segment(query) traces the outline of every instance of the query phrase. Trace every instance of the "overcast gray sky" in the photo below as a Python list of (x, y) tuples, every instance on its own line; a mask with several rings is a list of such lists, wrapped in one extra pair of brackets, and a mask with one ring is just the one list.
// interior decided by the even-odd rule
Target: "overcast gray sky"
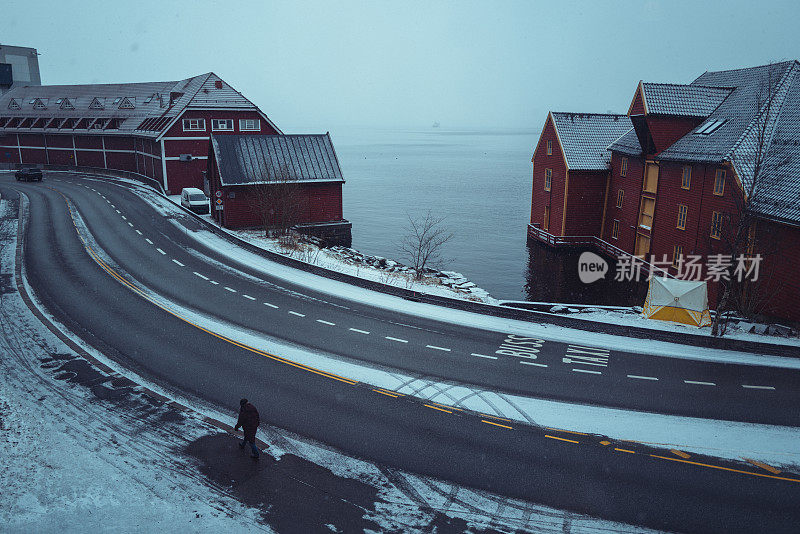
[(4, 0), (0, 22), (0, 44), (37, 47), (44, 84), (95, 83), (176, 80), (213, 70), (258, 105), (287, 133), (301, 129), (328, 130), (336, 126), (428, 127), (435, 119), (452, 128), (540, 128), (548, 110), (607, 112), (626, 112), (638, 80), (687, 83), (704, 71), (735, 68), (800, 57), (799, 2), (551, 2), (275, 2), (149, 1), (121, 2)]

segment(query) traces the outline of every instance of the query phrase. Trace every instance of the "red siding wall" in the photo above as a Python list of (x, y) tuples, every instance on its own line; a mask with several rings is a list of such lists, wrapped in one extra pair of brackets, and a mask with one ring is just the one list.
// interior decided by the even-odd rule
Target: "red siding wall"
[[(167, 188), (169, 193), (176, 193), (187, 187), (204, 188), (203, 173), (206, 168), (210, 134), (278, 134), (260, 114), (254, 110), (240, 111), (217, 111), (189, 110), (182, 114), (164, 135), (164, 149), (168, 179)], [(183, 119), (197, 119), (201, 118), (205, 120), (205, 130), (199, 131), (183, 131)], [(234, 129), (230, 131), (212, 131), (211, 119), (232, 119), (234, 123)], [(239, 131), (239, 119), (259, 119), (261, 131)], [(193, 161), (181, 161), (177, 158), (182, 154), (192, 154)], [(188, 139), (193, 137), (197, 136), (198, 140)]]
[[(767, 221), (759, 221), (757, 226), (755, 252), (762, 253), (764, 259), (760, 268), (759, 279), (762, 283), (756, 290), (761, 298), (767, 301), (763, 312), (767, 314), (788, 319), (800, 323), (800, 309), (798, 305), (800, 298), (800, 278), (797, 274), (796, 266), (800, 257), (800, 228)], [(791, 266), (796, 268), (786, 268)]]
[[(337, 221), (342, 220), (342, 182), (327, 182), (316, 184), (301, 184), (297, 223), (307, 223)], [(224, 209), (222, 214), (224, 226), (230, 228), (256, 227), (262, 224), (259, 215), (254, 211), (249, 189), (245, 186), (222, 188), (223, 194)], [(234, 193), (234, 198), (230, 198), (230, 193)]]
[[(533, 157), (533, 169), (531, 215), (531, 223), (543, 229), (544, 207), (550, 205), (550, 217), (549, 232), (558, 236), (562, 235), (563, 212), (566, 172), (566, 166), (562, 150), (553, 124), (549, 115)], [(552, 176), (551, 191), (545, 191), (545, 172), (547, 168), (552, 169)], [(547, 155), (547, 140), (552, 141), (552, 155)]]
[(646, 122), (650, 131), (657, 153), (667, 149), (679, 139), (688, 133), (703, 121), (704, 119), (688, 117), (672, 117), (647, 115)]
[[(626, 252), (633, 253), (635, 246), (635, 229), (638, 224), (639, 203), (642, 189), (644, 168), (642, 159), (627, 156), (627, 165), (626, 176), (621, 176), (622, 159), (626, 157), (618, 153), (612, 153), (612, 161), (611, 178), (608, 195), (603, 239)], [(614, 219), (619, 221), (619, 234), (616, 240), (612, 236)], [(619, 189), (624, 191), (622, 208), (616, 208)]]
[(569, 183), (565, 235), (582, 236), (600, 236), (606, 183), (608, 172), (587, 172), (569, 171)]

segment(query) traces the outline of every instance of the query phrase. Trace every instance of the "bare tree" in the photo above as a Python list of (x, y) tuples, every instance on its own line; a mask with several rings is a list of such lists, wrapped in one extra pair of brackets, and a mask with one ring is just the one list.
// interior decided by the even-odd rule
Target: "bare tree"
[[(767, 280), (752, 281), (735, 276), (734, 270), (738, 258), (743, 255), (752, 255), (756, 249), (755, 239), (758, 220), (756, 209), (776, 179), (776, 172), (785, 161), (781, 161), (774, 152), (770, 153), (771, 136), (778, 110), (777, 96), (780, 90), (781, 68), (777, 63), (769, 66), (765, 76), (760, 83), (754, 103), (755, 109), (755, 118), (743, 142), (743, 155), (736, 159), (737, 166), (749, 175), (749, 180), (742, 178), (741, 189), (732, 194), (734, 206), (733, 212), (724, 213), (718, 229), (719, 241), (709, 239), (711, 249), (730, 256), (734, 262), (727, 270), (726, 276), (721, 279), (715, 307), (715, 314), (712, 324), (712, 336), (724, 335), (727, 328), (728, 312), (736, 311), (750, 317), (760, 312), (776, 294)], [(762, 260), (775, 254), (780, 247), (772, 235), (759, 235), (757, 251)]]
[(299, 220), (299, 212), (301, 205), (301, 197), (299, 184), (291, 169), (285, 166), (276, 168), (269, 165), (265, 179), (251, 185), (248, 200), (250, 206), (258, 215), (266, 236), (277, 235), (283, 240), (291, 239), (291, 229)]
[(455, 236), (444, 225), (444, 217), (436, 216), (429, 210), (424, 216), (415, 218), (410, 215), (399, 247), (405, 259), (409, 261), (410, 265), (415, 271), (415, 276), (417, 280), (421, 279), (426, 268), (440, 268), (444, 261), (441, 255), (444, 245)]

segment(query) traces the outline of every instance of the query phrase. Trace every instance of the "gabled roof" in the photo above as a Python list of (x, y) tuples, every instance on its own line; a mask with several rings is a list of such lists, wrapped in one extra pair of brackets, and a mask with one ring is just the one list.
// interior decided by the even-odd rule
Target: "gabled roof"
[(317, 135), (211, 135), (211, 142), (222, 186), (257, 184), (288, 180), (295, 181), (345, 181), (329, 134)]
[(625, 115), (615, 114), (592, 114), (582, 113), (552, 112), (551, 114), (568, 166), (569, 170), (607, 170), (610, 160), (610, 154), (606, 148), (610, 143), (632, 128), (631, 120)]
[[(685, 87), (698, 87), (698, 92), (684, 91), (682, 95), (696, 96), (699, 100), (696, 105), (685, 104), (682, 109), (704, 110), (714, 102), (708, 98), (707, 88), (719, 87), (729, 93), (694, 130), (681, 138), (657, 156), (658, 160), (683, 161), (716, 164), (731, 163), (745, 190), (749, 191), (753, 181), (759, 131), (765, 132), (763, 146), (766, 154), (763, 169), (763, 174), (752, 197), (754, 210), (761, 215), (800, 224), (800, 64), (796, 60), (749, 68), (705, 73)], [(610, 145), (608, 149), (631, 155), (641, 155), (641, 148), (635, 133), (631, 131)], [(708, 135), (699, 134), (712, 122), (719, 125)], [(653, 112), (648, 101), (648, 112)]]
[[(90, 131), (86, 133), (102, 133), (106, 135), (135, 133), (144, 136), (159, 137), (187, 109), (251, 109), (260, 112), (267, 122), (279, 131), (254, 104), (213, 73), (211, 72), (178, 81), (111, 84), (16, 86), (0, 97), (0, 117), (63, 118), (114, 118), (120, 121), (119, 128), (112, 130)], [(30, 132), (29, 128), (0, 128), (0, 131), (11, 132), (21, 131)], [(38, 133), (58, 133), (58, 128), (34, 129)], [(49, 102), (46, 109), (38, 109), (30, 102)], [(150, 125), (156, 124), (157, 128), (140, 128), (145, 121)], [(20, 106), (18, 110), (11, 104), (12, 99)]]
[(651, 83), (642, 83), (645, 102), (648, 114), (700, 117), (707, 117), (718, 107), (734, 89), (728, 88), (710, 87), (698, 85), (686, 85)]

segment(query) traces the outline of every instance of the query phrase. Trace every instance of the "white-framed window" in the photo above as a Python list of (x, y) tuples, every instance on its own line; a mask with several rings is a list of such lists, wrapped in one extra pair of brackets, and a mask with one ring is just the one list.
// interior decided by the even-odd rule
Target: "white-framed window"
[(613, 220), (612, 234), (612, 238), (614, 239), (618, 239), (619, 235), (619, 220)]
[(552, 140), (547, 140), (547, 155), (552, 155)]
[(234, 121), (231, 119), (212, 119), (211, 122), (212, 131), (232, 131), (234, 128)]
[(260, 123), (260, 119), (239, 119), (239, 127), (240, 131), (261, 131)]
[(205, 119), (198, 118), (196, 119), (183, 119), (183, 131), (206, 131)]

